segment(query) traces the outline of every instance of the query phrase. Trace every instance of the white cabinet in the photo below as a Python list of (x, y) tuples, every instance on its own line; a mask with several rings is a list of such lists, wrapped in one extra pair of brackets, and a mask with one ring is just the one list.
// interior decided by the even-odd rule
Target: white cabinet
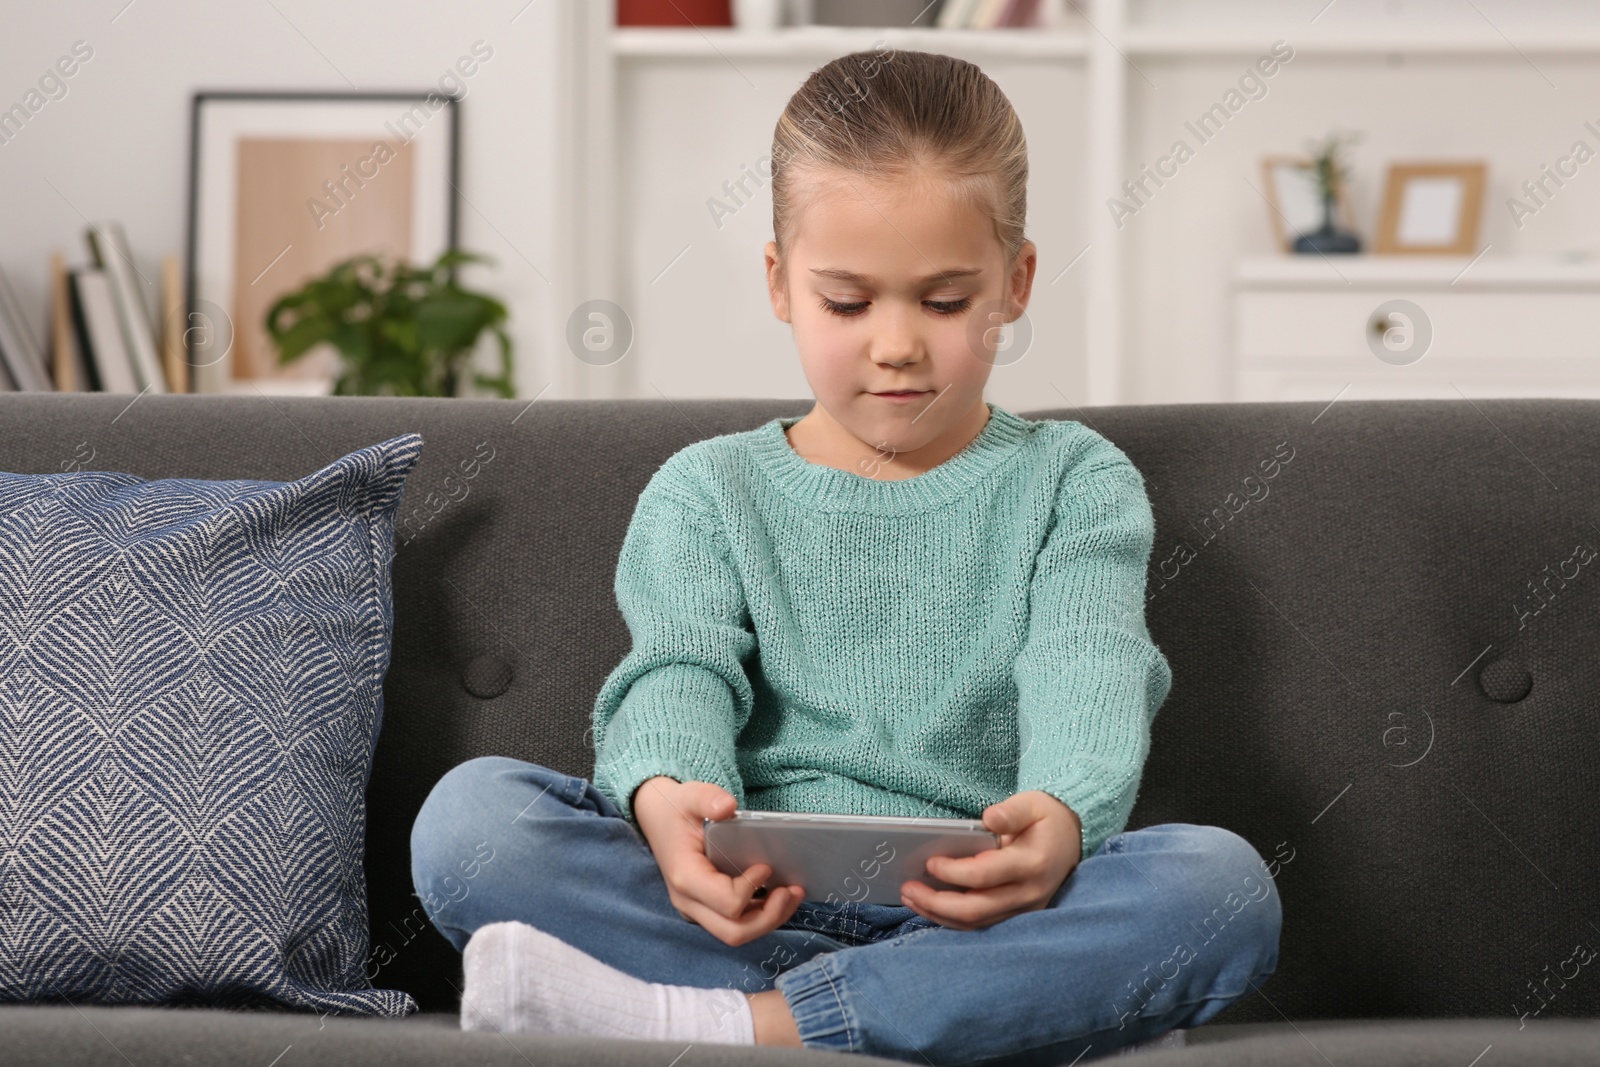
[(1471, 257), (1328, 256), (1261, 257), (1239, 261), (1234, 274), (1234, 398), (1242, 401), (1355, 399), (1511, 396), (1600, 397), (1600, 262), (1526, 257)]

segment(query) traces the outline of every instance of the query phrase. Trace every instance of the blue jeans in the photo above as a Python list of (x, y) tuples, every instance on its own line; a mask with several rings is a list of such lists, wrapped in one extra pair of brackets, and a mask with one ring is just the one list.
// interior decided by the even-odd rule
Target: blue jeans
[(512, 758), (486, 757), (459, 764), (437, 783), (419, 813), (410, 838), (414, 885), (433, 924), (460, 950), (480, 925), (514, 919), (543, 930), (613, 967), (648, 982), (782, 992), (806, 1048), (856, 1052), (947, 1067), (995, 1062), (1045, 1065), (1090, 1059), (1178, 1027), (1198, 1027), (1254, 988), (1276, 969), (1281, 921), (1280, 900), (1258, 852), (1239, 835), (1213, 826), (1167, 823), (1114, 835), (1075, 868), (1044, 909), (1024, 912), (978, 930), (955, 930), (930, 921), (905, 906), (805, 901), (783, 927), (735, 948), (676, 911), (650, 847), (636, 828), (587, 780)]

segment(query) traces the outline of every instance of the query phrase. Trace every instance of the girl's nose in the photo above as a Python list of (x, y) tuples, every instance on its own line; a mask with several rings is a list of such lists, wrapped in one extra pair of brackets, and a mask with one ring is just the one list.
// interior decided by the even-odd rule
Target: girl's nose
[(921, 343), (915, 320), (904, 312), (887, 314), (881, 321), (882, 329), (875, 339), (875, 360), (882, 364), (897, 367), (920, 360)]
[(905, 366), (909, 363), (922, 363), (922, 341), (918, 341), (917, 334), (908, 332), (900, 334), (891, 334), (885, 338), (878, 338), (872, 349), (872, 359), (884, 366)]

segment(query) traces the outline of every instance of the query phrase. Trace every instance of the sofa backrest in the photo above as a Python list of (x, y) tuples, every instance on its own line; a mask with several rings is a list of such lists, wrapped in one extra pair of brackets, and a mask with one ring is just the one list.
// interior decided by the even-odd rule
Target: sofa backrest
[[(1122, 448), (1144, 474), (1157, 523), (1147, 591), (1149, 629), (1174, 670), (1129, 828), (1173, 821), (1218, 824), (1244, 835), (1272, 865), (1285, 913), (1279, 969), (1261, 991), (1230, 1008), (1225, 1022), (1383, 1016), (1600, 1014), (1600, 976), (1574, 973), (1575, 946), (1600, 946), (1591, 903), (1600, 868), (1600, 670), (1600, 507), (1600, 400), (1356, 401), (1332, 403), (1220, 404), (1060, 408), (1018, 414), (1083, 421)], [(810, 400), (535, 401), (219, 396), (0, 394), (0, 471), (55, 472), (69, 465), (158, 477), (295, 479), (357, 448), (415, 429), (426, 443), (407, 485), (394, 572), (395, 632), (383, 727), (370, 788), (367, 859), (376, 984), (410, 990), (426, 1010), (454, 1010), (460, 957), (423, 919), (409, 880), (408, 829), (430, 786), (454, 764), (476, 755), (506, 754), (586, 777), (593, 771), (590, 717), (598, 687), (630, 643), (611, 591), (614, 566), (638, 493), (665, 458), (692, 442), (808, 410)], [(1195, 900), (1197, 924), (1225, 903)]]

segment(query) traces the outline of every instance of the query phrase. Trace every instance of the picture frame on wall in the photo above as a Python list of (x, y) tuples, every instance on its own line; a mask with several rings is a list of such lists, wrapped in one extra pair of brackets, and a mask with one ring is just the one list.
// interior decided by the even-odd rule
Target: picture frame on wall
[[(1284, 252), (1294, 252), (1294, 242), (1303, 235), (1314, 234), (1322, 227), (1324, 207), (1310, 156), (1301, 155), (1270, 155), (1260, 160), (1263, 190), (1269, 204), (1269, 219), (1278, 248)], [(1351, 229), (1350, 210), (1347, 197), (1341, 189), (1335, 208), (1335, 223), (1342, 229)]]
[(352, 256), (368, 254), (426, 264), (456, 245), (460, 98), (439, 92), (198, 92), (194, 93), (190, 154), (189, 230), (183, 338), (196, 392), (328, 393), (336, 373), (336, 355), (329, 346), (281, 367), (265, 324), (266, 313), (278, 299)]
[(1380, 254), (1471, 254), (1476, 252), (1487, 168), (1483, 161), (1395, 163), (1388, 170), (1375, 250)]

